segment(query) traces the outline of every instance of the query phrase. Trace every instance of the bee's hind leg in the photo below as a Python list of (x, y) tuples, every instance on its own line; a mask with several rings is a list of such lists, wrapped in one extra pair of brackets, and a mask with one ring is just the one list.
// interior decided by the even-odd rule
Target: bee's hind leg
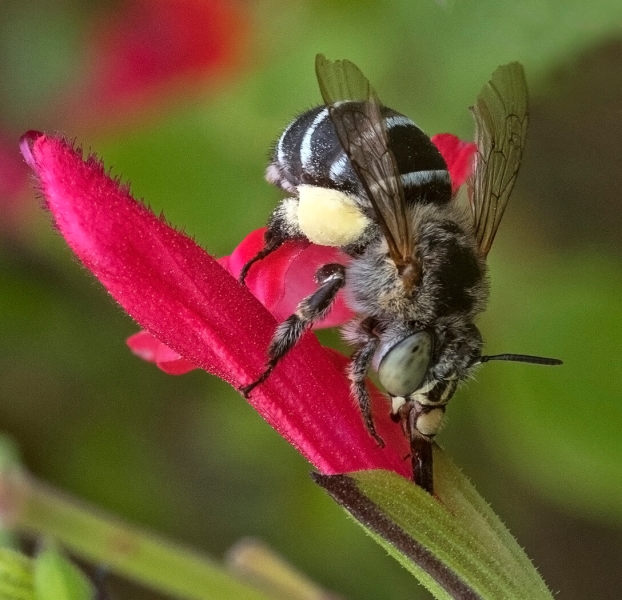
[(317, 290), (298, 304), (295, 313), (278, 326), (268, 349), (269, 359), (265, 370), (256, 381), (240, 389), (245, 397), (258, 385), (264, 382), (281, 359), (301, 338), (305, 331), (328, 314), (339, 291), (345, 285), (345, 268), (342, 264), (326, 264), (318, 270), (315, 277), (316, 281), (320, 284)]

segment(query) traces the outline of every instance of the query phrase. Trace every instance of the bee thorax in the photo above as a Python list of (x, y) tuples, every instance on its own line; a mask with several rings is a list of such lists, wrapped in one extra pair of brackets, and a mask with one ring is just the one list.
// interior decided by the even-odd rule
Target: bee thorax
[(415, 241), (416, 255), (413, 259), (413, 268), (402, 274), (400, 268), (390, 259), (386, 240), (379, 239), (369, 244), (363, 255), (352, 261), (348, 268), (348, 297), (351, 305), (357, 312), (382, 318), (401, 319), (430, 325), (441, 319), (461, 315), (470, 322), (485, 306), (488, 294), (485, 263), (477, 250), (473, 236), (460, 209), (452, 205), (440, 206), (424, 205), (411, 209), (410, 217)]
[(419, 263), (413, 258), (405, 264), (399, 267), (398, 268), (398, 273), (403, 283), (405, 292), (412, 294), (416, 285), (419, 284), (421, 277), (421, 269)]

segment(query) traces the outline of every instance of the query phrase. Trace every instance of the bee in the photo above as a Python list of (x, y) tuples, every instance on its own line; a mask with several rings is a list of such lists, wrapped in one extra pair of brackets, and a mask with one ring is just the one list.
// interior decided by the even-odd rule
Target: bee
[(369, 433), (383, 446), (372, 419), (370, 396), (365, 381), (369, 370), (373, 368), (391, 401), (391, 415), (410, 440), (413, 481), (433, 494), (432, 442), (441, 425), (447, 405), (460, 383), (469, 378), (477, 366), (494, 359), (552, 365), (562, 363), (555, 359), (513, 354), (482, 356), (483, 339), (474, 321), (489, 300), (486, 260), (514, 185), (523, 153), (528, 121), (527, 87), (523, 68), (517, 61), (497, 68), (478, 96), (474, 107), (476, 152), (467, 205), (456, 200), (445, 160), (427, 135), (410, 119), (382, 105), (368, 80), (354, 64), (346, 60), (331, 62), (320, 54), (316, 58), (316, 73), (324, 105), (305, 112), (291, 123), (277, 141), (265, 178), (289, 194), (274, 210), (268, 223), (264, 247), (241, 271), (242, 282), (252, 266), (290, 239), (305, 239), (320, 245), (340, 247), (352, 258), (347, 265), (325, 264), (316, 272), (317, 290), (299, 303), (294, 314), (278, 326), (268, 349), (268, 362), (262, 376), (241, 390), (246, 395), (265, 380), (284, 355), (298, 342), (304, 332), (327, 315), (340, 289), (357, 317), (343, 327), (344, 337), (356, 347), (348, 371), (352, 390)]

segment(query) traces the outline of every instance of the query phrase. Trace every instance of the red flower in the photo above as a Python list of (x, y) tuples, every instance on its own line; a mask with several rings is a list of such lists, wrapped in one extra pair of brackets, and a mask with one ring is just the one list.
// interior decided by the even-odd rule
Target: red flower
[[(279, 323), (292, 314), (299, 301), (314, 291), (317, 286), (314, 280), (314, 275), (320, 266), (333, 262), (347, 263), (350, 258), (338, 249), (314, 245), (307, 242), (296, 241), (286, 244), (251, 269), (246, 279), (246, 285), (255, 297), (268, 309)], [(143, 330), (126, 340), (133, 352), (145, 360), (155, 363), (160, 369), (169, 374), (178, 375), (183, 374), (198, 367), (183, 358)], [(217, 260), (232, 275), (237, 279), (243, 266), (263, 248), (265, 227), (251, 232), (230, 255)], [(353, 313), (347, 306), (341, 292), (336, 299), (334, 307), (326, 318), (315, 325), (314, 329), (332, 327), (342, 324), (353, 317)]]
[(215, 79), (240, 64), (247, 35), (248, 19), (239, 6), (225, 0), (132, 0), (93, 23), (87, 53), (92, 57), (89, 71), (92, 75), (80, 97), (81, 107), (88, 111), (115, 113), (129, 109), (135, 114), (143, 105), (153, 103), (155, 97), (169, 94), (175, 88), (198, 87), (208, 78)]
[(451, 134), (436, 134), (430, 139), (437, 147), (446, 161), (452, 182), (452, 190), (455, 192), (467, 179), (471, 172), (473, 156), (476, 150), (475, 144), (463, 141)]
[[(62, 235), (83, 264), (99, 279), (116, 301), (148, 332), (134, 337), (134, 350), (177, 373), (192, 364), (218, 376), (239, 388), (251, 382), (262, 372), (276, 320), (257, 299), (226, 270), (236, 273), (259, 245), (259, 232), (252, 233), (221, 265), (184, 234), (178, 232), (130, 196), (129, 190), (107, 176), (101, 163), (94, 156), (83, 160), (81, 150), (74, 148), (64, 140), (32, 132), (23, 137), (22, 153), (39, 178), (41, 191)], [(368, 434), (352, 398), (344, 371), (347, 358), (320, 345), (310, 333), (286, 356), (266, 382), (254, 390), (249, 403), (321, 472), (331, 474), (381, 467), (409, 477), (408, 445), (399, 427), (389, 420), (386, 402), (377, 402), (376, 425), (387, 446), (382, 450)], [(339, 251), (303, 244), (289, 244), (270, 258), (257, 264), (249, 276), (249, 285), (278, 315), (288, 314), (298, 300), (288, 293), (293, 281), (302, 295), (308, 292), (305, 284), (296, 283), (301, 265), (311, 273), (316, 268), (305, 263), (307, 253), (321, 264)], [(347, 317), (347, 310), (337, 311), (335, 320)]]
[[(46, 122), (64, 122), (71, 130), (80, 125), (91, 127), (118, 127), (120, 119), (153, 113), (162, 101), (187, 96), (188, 91), (203, 91), (208, 81), (212, 87), (234, 73), (246, 58), (251, 19), (244, 4), (224, 0), (127, 0), (107, 7), (105, 11), (88, 11), (84, 30), (79, 31), (82, 44), (74, 64), (79, 74), (73, 86), (62, 88), (60, 95), (46, 103)], [(0, 123), (0, 229), (13, 234), (32, 208), (26, 201), (27, 169), (16, 150), (7, 125)]]

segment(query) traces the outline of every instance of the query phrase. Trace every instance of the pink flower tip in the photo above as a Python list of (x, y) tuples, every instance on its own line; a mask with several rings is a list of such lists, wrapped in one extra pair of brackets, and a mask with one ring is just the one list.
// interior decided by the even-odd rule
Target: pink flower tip
[(20, 150), (26, 162), (32, 169), (36, 169), (36, 165), (32, 150), (32, 148), (36, 140), (44, 135), (43, 133), (35, 130), (29, 130), (20, 137)]

